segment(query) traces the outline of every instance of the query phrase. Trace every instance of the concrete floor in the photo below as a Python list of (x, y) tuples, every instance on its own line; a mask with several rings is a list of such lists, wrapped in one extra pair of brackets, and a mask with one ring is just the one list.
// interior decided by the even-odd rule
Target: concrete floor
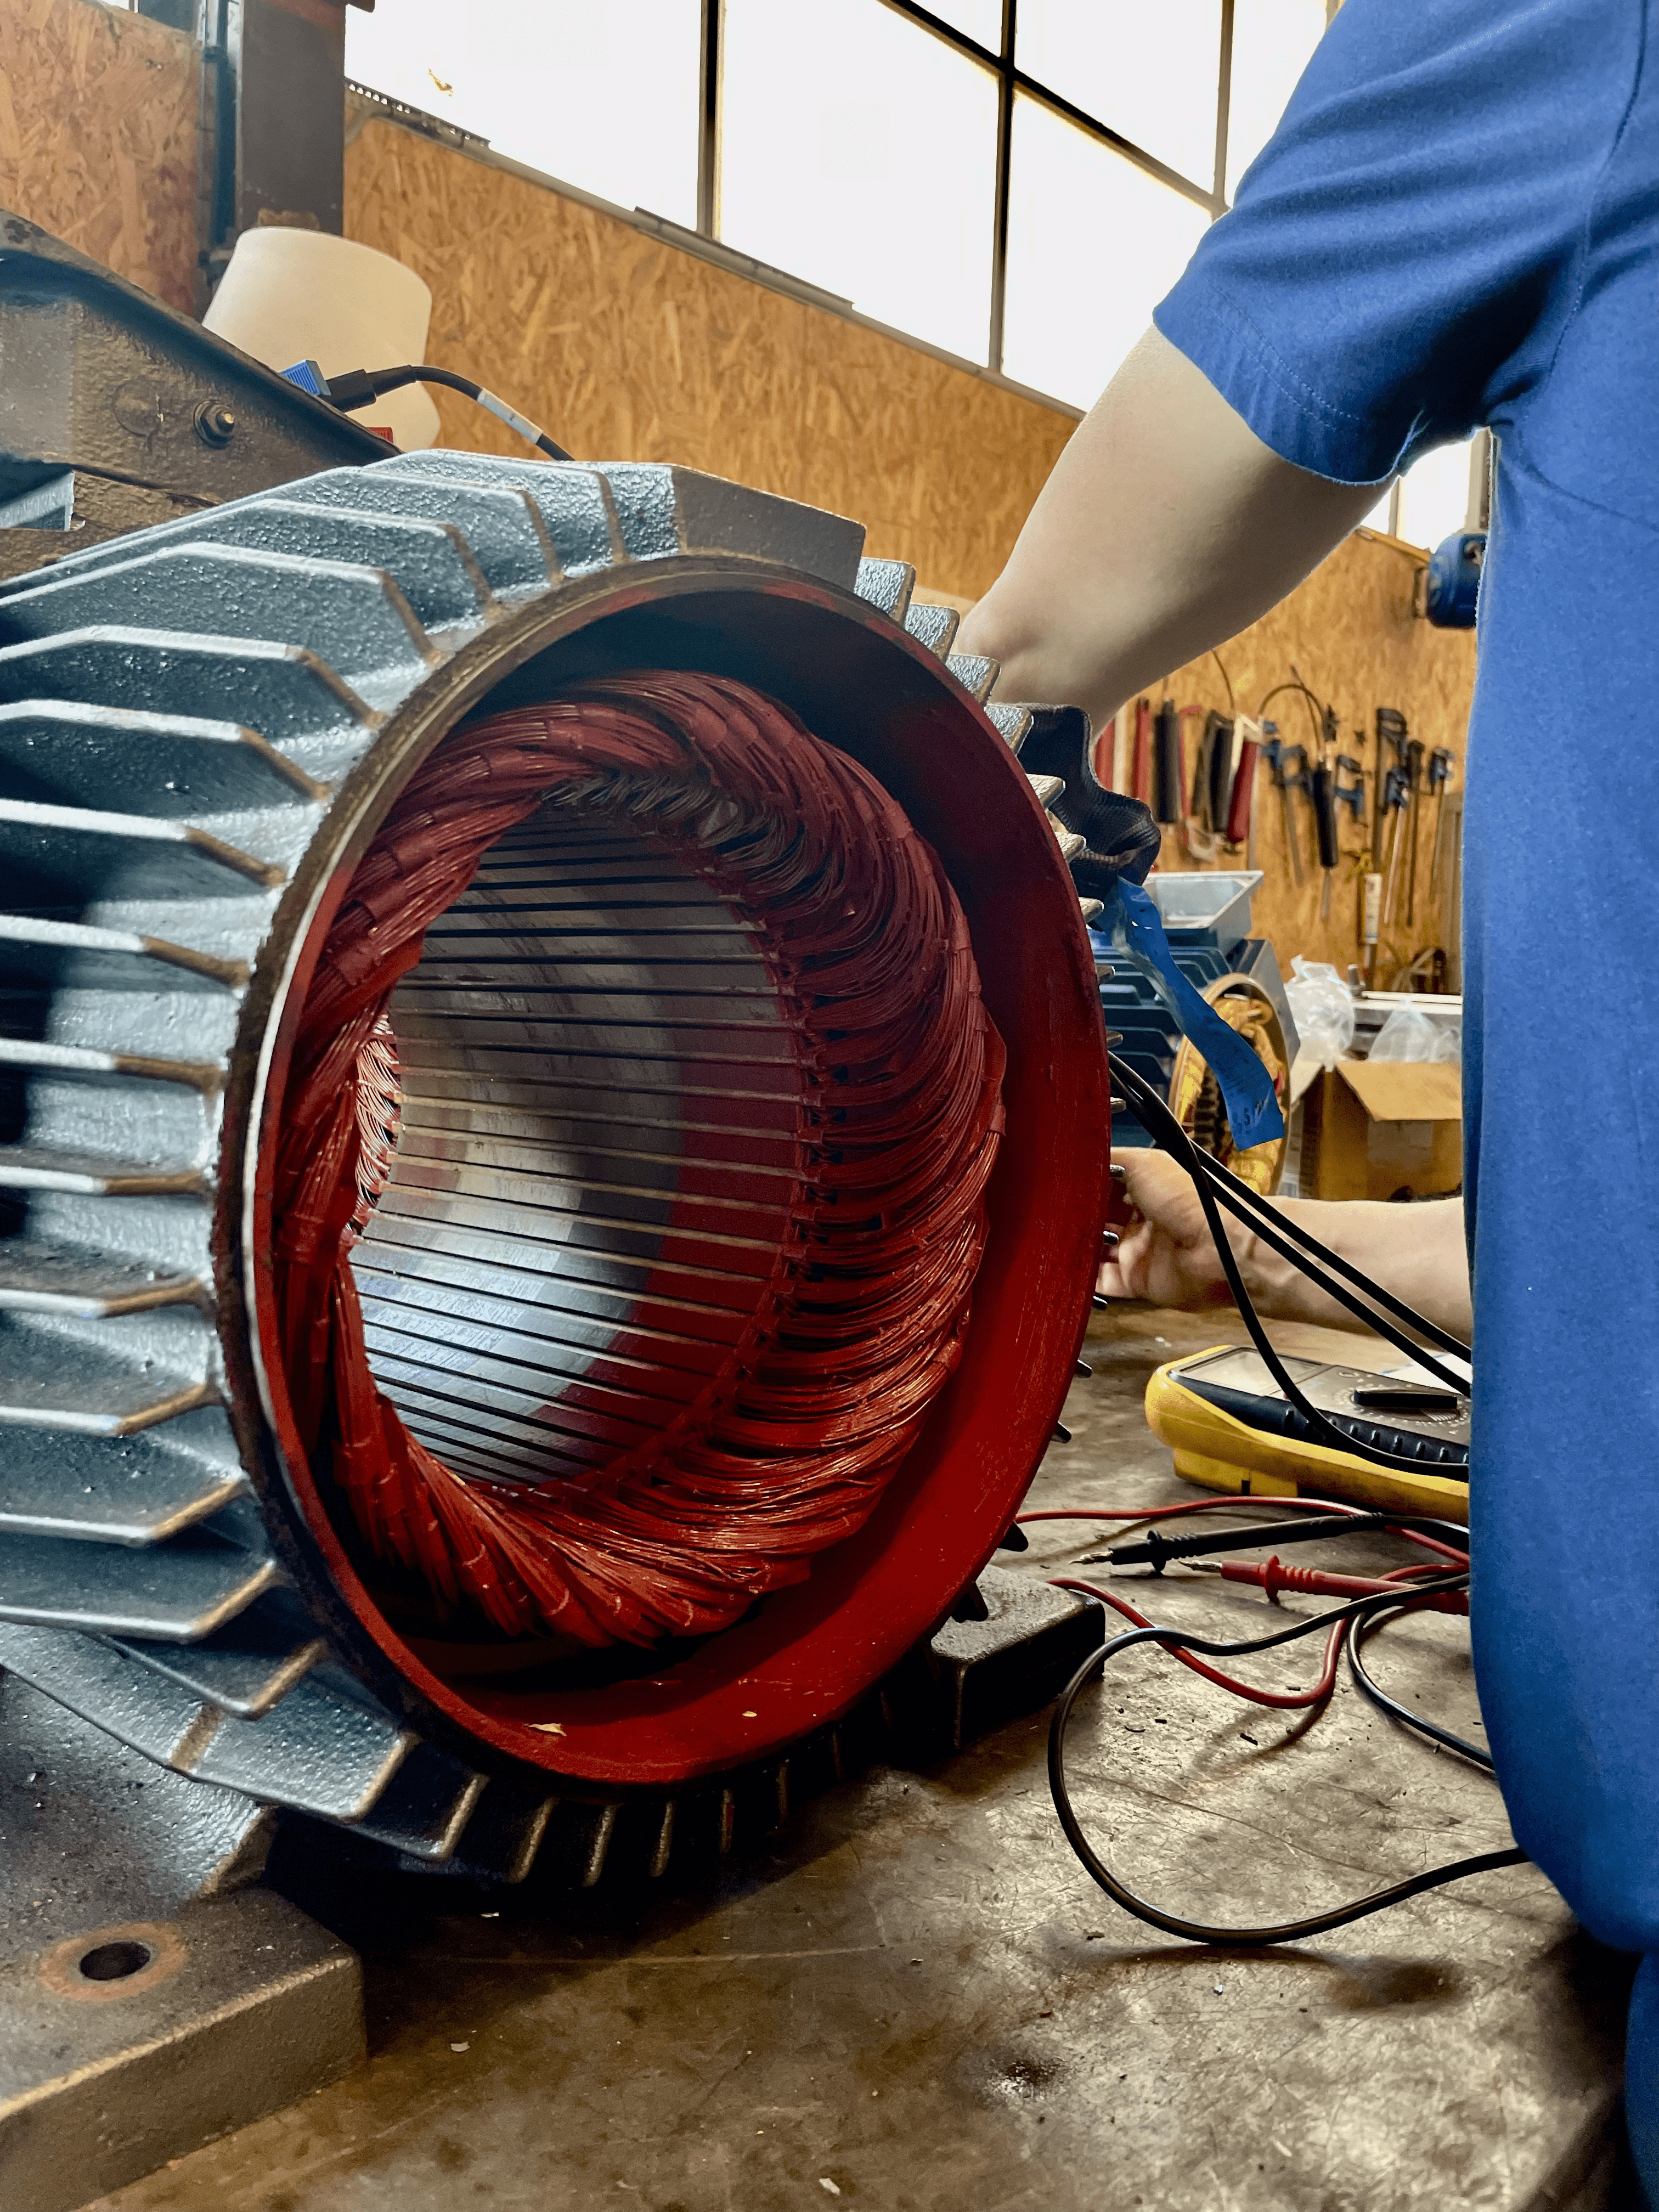
[[(838, 2198), (892, 2212), (1389, 2212), (1627, 2206), (1616, 2112), (1620, 2021), (1628, 1969), (1577, 1932), (1555, 1892), (1529, 1867), (1483, 1875), (1301, 1948), (1229, 1954), (1163, 1942), (1094, 1888), (1064, 1842), (1045, 1785), (1045, 1723), (1036, 1717), (925, 1771), (879, 1768), (804, 1808), (768, 1850), (668, 1893), (483, 1897), (437, 1884), (340, 1882), (324, 1915), (365, 1954), (372, 2061), (353, 2078), (100, 2202), (96, 2212), (548, 2212), (633, 2203), (653, 2212), (780, 2212)], [(1176, 1910), (1218, 1919), (1287, 1916), (1508, 1839), (1496, 1791), (1462, 1762), (1393, 1729), (1346, 1688), (1315, 1729), (1220, 1697), (1168, 1662), (1133, 1654), (1077, 1727), (1078, 1805), (1129, 1877)], [(1140, 1417), (1145, 1377), (1161, 1359), (1240, 1334), (1237, 1322), (1123, 1309), (1091, 1331), (1092, 1379), (1075, 1385), (1066, 1415), (1075, 1440), (1050, 1452), (1030, 1503), (1106, 1505), (1187, 1495)], [(1460, 1624), (1423, 1616), (1370, 1647), (1378, 1676), (1466, 1733), (1479, 1726)], [(1158, 1592), (1159, 1616), (1246, 1634), (1261, 1625), (1261, 1599), (1170, 1577)], [(1024, 1567), (1049, 1572), (1099, 1543), (1089, 1525), (1047, 1524)], [(1310, 1646), (1260, 1662), (1262, 1679), (1310, 1680)], [(1286, 1328), (1285, 1349), (1352, 1350), (1352, 1340)]]

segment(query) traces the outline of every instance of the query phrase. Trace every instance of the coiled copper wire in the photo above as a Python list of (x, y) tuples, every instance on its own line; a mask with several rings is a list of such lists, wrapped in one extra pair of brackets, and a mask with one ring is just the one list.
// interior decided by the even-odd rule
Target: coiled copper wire
[[(442, 1610), (477, 1607), (500, 1633), (636, 1644), (728, 1626), (764, 1592), (804, 1577), (808, 1557), (857, 1530), (874, 1507), (959, 1357), (987, 1225), (983, 1197), (1000, 1136), (1003, 1046), (982, 1005), (965, 921), (937, 858), (875, 778), (752, 689), (714, 677), (647, 673), (586, 683), (556, 700), (462, 725), (410, 781), (361, 865), (333, 921), (300, 1024), (275, 1158), (275, 1282), (288, 1379), (303, 1441), (331, 1476), (372, 1551), (419, 1577)], [(531, 1484), (456, 1472), (411, 1433), (372, 1374), (350, 1258), (396, 1158), (399, 1083), (387, 1002), (421, 957), (426, 929), (464, 892), (488, 848), (540, 808), (654, 834), (753, 925), (793, 1059), (793, 1177), (776, 1254), (751, 1316), (712, 1377), (647, 1439), (574, 1474), (557, 1463)]]

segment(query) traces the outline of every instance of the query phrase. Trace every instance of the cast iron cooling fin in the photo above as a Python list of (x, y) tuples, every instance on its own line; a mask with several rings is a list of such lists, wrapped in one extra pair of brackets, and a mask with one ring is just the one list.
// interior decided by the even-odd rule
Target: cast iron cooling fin
[[(725, 1845), (746, 1802), (778, 1817), (794, 1769), (840, 1759), (842, 1724), (876, 1700), (996, 1547), (1053, 1431), (1086, 1318), (1105, 1206), (1109, 1080), (1092, 961), (1067, 860), (1085, 842), (1048, 814), (1065, 779), (1019, 768), (1030, 711), (986, 704), (995, 666), (950, 655), (956, 614), (911, 602), (913, 570), (861, 557), (863, 530), (840, 517), (666, 465), (560, 465), (434, 452), (330, 471), (76, 554), (0, 590), (0, 1666), (177, 1773), (346, 1829), (410, 1864), (519, 1879), (544, 1844), (578, 1880), (597, 1880), (615, 1833), (635, 1833), (653, 1872), (691, 1826)], [(570, 685), (638, 669), (695, 672), (752, 686), (870, 771), (939, 855), (967, 921), (984, 1002), (1008, 1051), (1002, 1138), (964, 1355), (868, 1522), (719, 1633), (659, 1649), (532, 1665), (508, 1644), (448, 1662), (338, 1522), (295, 1438), (271, 1309), (270, 1151), (297, 1017), (341, 892), (409, 779), (465, 716), (541, 702)], [(676, 1043), (675, 979), (647, 913), (668, 891), (615, 851), (516, 835), (495, 868), (529, 866), (546, 914), (516, 918), (510, 953), (557, 971), (573, 899), (615, 982), (603, 1004), (571, 989), (549, 1015), (541, 1143), (560, 1221), (534, 1295), (559, 1306), (520, 1399), (557, 1407), (603, 1356), (666, 1247), (695, 1244), (696, 1051)], [(510, 1205), (473, 1231), (465, 1294), (445, 1299), (441, 1258), (458, 1214), (434, 1219), (423, 1359), (488, 1428), (526, 1332), (507, 1342), (487, 1276), (516, 1235)], [(520, 1018), (501, 996), (431, 1030), (455, 1107), (454, 1187), (492, 1176), (490, 1025)], [(378, 1383), (406, 1413), (423, 1384), (370, 1318)], [(598, 1135), (564, 1080), (576, 1063), (612, 1127)], [(646, 1088), (667, 1099), (645, 1139), (634, 1103)]]

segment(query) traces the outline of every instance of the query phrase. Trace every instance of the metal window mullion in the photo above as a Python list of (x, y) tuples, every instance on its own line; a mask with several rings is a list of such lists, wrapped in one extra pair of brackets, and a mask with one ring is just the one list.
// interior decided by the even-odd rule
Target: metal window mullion
[(1206, 186), (1181, 174), (1046, 84), (1027, 75), (1014, 64), (1012, 50), (1006, 46), (1000, 58), (938, 17), (915, 0), (882, 0), (883, 4), (980, 64), (999, 70), (1007, 88), (1028, 94), (1165, 185), (1214, 213), (1220, 211), (1220, 202), (1212, 183)]
[(1175, 191), (1213, 213), (1219, 212), (1212, 189), (1198, 184), (1178, 173), (1051, 88), (1016, 69), (1011, 74), (1014, 88), (1030, 97)]
[(1003, 0), (1002, 13), (1001, 59), (998, 74), (998, 112), (991, 293), (987, 365), (994, 373), (1000, 374), (1003, 364), (1011, 188), (1012, 118), (1015, 92), (1013, 69), (1018, 0)]
[(1235, 0), (1222, 0), (1213, 190), (1216, 214), (1225, 210), (1231, 111), (1231, 81), (1234, 34)]
[(702, 0), (701, 76), (701, 110), (699, 129), (696, 229), (700, 234), (712, 240), (720, 237), (720, 140), (722, 60), (723, 0)]
[(967, 33), (961, 31), (914, 0), (883, 0), (883, 3), (963, 54), (993, 69), (1006, 66), (1012, 52), (1007, 33), (1007, 12), (1005, 6), (1004, 29), (1001, 56), (989, 51)]

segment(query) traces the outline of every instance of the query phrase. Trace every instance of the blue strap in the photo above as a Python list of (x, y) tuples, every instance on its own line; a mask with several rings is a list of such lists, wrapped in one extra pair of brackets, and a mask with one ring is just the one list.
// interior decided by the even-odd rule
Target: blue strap
[(1120, 878), (1095, 927), (1109, 932), (1114, 951), (1128, 957), (1151, 982), (1160, 1001), (1213, 1072), (1223, 1097), (1235, 1146), (1243, 1150), (1284, 1135), (1284, 1118), (1267, 1067), (1244, 1039), (1227, 1024), (1182, 974), (1173, 959), (1156, 902), (1141, 887)]

